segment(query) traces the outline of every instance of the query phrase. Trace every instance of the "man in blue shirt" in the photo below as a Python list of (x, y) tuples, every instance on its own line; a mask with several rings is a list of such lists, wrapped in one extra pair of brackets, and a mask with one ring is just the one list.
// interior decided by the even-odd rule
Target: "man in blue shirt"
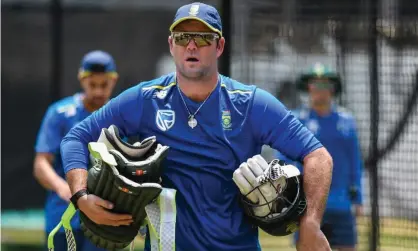
[[(60, 153), (60, 144), (62, 139), (72, 127), (87, 117), (94, 111), (103, 106), (108, 100), (117, 81), (118, 77), (113, 59), (108, 53), (101, 51), (92, 51), (85, 55), (81, 62), (78, 77), (84, 92), (60, 100), (49, 106), (38, 134), (35, 148), (36, 154), (34, 161), (34, 176), (43, 187), (48, 190), (47, 198), (45, 207), (46, 227), (46, 237), (60, 221), (63, 213), (68, 206), (71, 195), (70, 189), (66, 181)], [(77, 250), (101, 250), (92, 245), (89, 241), (85, 239), (81, 231), (78, 214), (72, 219), (72, 225), (76, 239), (77, 246)], [(67, 250), (67, 247), (64, 230), (61, 228), (54, 238), (54, 243), (57, 250)]]
[[(331, 247), (343, 251), (354, 251), (355, 249), (357, 236), (355, 216), (362, 215), (362, 200), (361, 177), (363, 165), (359, 145), (355, 120), (351, 114), (344, 109), (333, 104), (332, 100), (334, 95), (338, 95), (341, 91), (341, 81), (339, 76), (320, 63), (314, 65), (312, 69), (302, 75), (298, 83), (300, 89), (309, 93), (310, 101), (310, 107), (303, 107), (294, 111), (296, 116), (320, 141), (327, 149), (330, 153), (334, 161), (334, 166), (331, 186), (326, 209), (323, 220), (322, 230), (330, 243)], [(288, 159), (280, 152), (278, 158), (286, 160)], [(303, 169), (300, 164), (295, 164), (301, 169)], [(294, 239), (298, 239), (297, 233)]]
[[(88, 143), (97, 140), (102, 128), (107, 128), (112, 124), (118, 127), (123, 136), (138, 136), (143, 139), (154, 135), (160, 143), (170, 147), (164, 166), (162, 181), (164, 187), (176, 189), (176, 205), (177, 211), (175, 240), (176, 250), (260, 250), (257, 231), (246, 219), (238, 199), (239, 190), (232, 180), (233, 172), (249, 158), (260, 153), (263, 144), (267, 144), (297, 159), (304, 161), (305, 167), (304, 187), (308, 202), (307, 211), (301, 221), (301, 241), (298, 247), (299, 251), (314, 250), (330, 250), (328, 242), (320, 230), (320, 224), (331, 180), (332, 159), (326, 150), (307, 128), (302, 125), (274, 96), (254, 86), (245, 85), (218, 73), (217, 59), (221, 56), (225, 45), (220, 17), (215, 7), (200, 3), (192, 3), (179, 8), (170, 29), (171, 33), (168, 39), (169, 47), (177, 71), (150, 81), (143, 82), (125, 91), (71, 130), (62, 141), (61, 148), (66, 176), (73, 196), (72, 200), (94, 223), (114, 226), (128, 225), (133, 221), (130, 215), (111, 213), (112, 204), (92, 194), (77, 196), (77, 192), (86, 189), (89, 158)], [(147, 237), (145, 250), (149, 250), (149, 235)]]

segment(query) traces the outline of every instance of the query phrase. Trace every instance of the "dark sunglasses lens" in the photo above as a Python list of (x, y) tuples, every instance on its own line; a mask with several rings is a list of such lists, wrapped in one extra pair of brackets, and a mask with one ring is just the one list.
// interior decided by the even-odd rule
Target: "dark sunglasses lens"
[(208, 46), (211, 45), (211, 41), (215, 40), (215, 36), (210, 34), (200, 34), (196, 33), (198, 34), (175, 34), (174, 37), (174, 42), (178, 45), (183, 46), (187, 46), (189, 43), (191, 39), (193, 39), (198, 47)]
[(314, 86), (318, 89), (323, 90), (328, 90), (333, 88), (331, 87), (333, 87), (331, 83), (325, 82), (317, 82), (313, 84), (315, 85)]
[(191, 38), (191, 37), (186, 35), (180, 34), (176, 34), (174, 37), (175, 44), (182, 46), (187, 46), (187, 45), (189, 42)]
[(207, 46), (211, 45), (210, 41), (209, 41), (204, 38), (200, 36), (196, 36), (195, 38), (194, 36), (194, 40), (196, 44), (198, 47)]

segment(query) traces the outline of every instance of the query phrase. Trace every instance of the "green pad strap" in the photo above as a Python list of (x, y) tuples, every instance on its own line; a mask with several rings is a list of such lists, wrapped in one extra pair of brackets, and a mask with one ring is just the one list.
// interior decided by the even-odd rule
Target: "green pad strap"
[(48, 236), (48, 250), (50, 251), (54, 251), (54, 244), (53, 239), (55, 235), (61, 227), (62, 226), (63, 226), (65, 231), (67, 243), (68, 251), (76, 251), (76, 245), (74, 236), (72, 232), (71, 221), (72, 217), (75, 215), (76, 211), (75, 206), (71, 203), (70, 203), (63, 215), (60, 222), (58, 224), (50, 233)]

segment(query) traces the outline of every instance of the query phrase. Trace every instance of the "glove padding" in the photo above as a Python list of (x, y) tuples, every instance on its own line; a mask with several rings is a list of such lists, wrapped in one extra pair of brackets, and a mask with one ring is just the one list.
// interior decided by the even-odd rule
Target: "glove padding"
[[(125, 213), (133, 216), (134, 222), (128, 226), (116, 226), (100, 225), (93, 222), (82, 212), (80, 212), (81, 227), (84, 234), (89, 240), (97, 246), (109, 250), (116, 250), (125, 248), (133, 241), (146, 217), (145, 207), (156, 199), (162, 191), (162, 187), (159, 183), (162, 169), (161, 164), (167, 153), (168, 147), (157, 144), (155, 137), (148, 138), (140, 143), (136, 143), (132, 146), (123, 142), (124, 147), (120, 147), (120, 137), (116, 137), (117, 129), (112, 127), (108, 130), (104, 128), (98, 142), (89, 143), (89, 148), (94, 165), (89, 169), (87, 186), (88, 192), (113, 203), (114, 207), (111, 211), (115, 213)], [(125, 149), (125, 153), (119, 151)], [(115, 140), (112, 144), (110, 140)]]
[(280, 169), (277, 165), (270, 166), (261, 155), (256, 155), (241, 164), (239, 168), (233, 173), (233, 179), (240, 191), (242, 195), (246, 196), (251, 203), (261, 205), (254, 209), (255, 216), (264, 217), (271, 213), (274, 206), (273, 201), (282, 193), (286, 186), (286, 177), (283, 173), (283, 168), (285, 168), (289, 175), (292, 177), (300, 174), (299, 170), (294, 166), (290, 165), (282, 165)]
[(275, 159), (268, 164), (261, 155), (256, 155), (240, 165), (233, 175), (233, 179), (241, 192), (240, 201), (246, 215), (252, 224), (259, 227), (268, 233), (274, 236), (282, 236), (290, 234), (298, 228), (300, 218), (305, 211), (307, 205), (303, 190), (300, 171), (294, 165), (287, 165), (283, 162)]

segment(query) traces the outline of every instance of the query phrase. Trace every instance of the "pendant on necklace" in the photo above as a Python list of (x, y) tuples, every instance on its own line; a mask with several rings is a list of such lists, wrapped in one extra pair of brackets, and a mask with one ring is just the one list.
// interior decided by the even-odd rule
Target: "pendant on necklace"
[(190, 126), (192, 129), (197, 126), (197, 121), (192, 114), (191, 116), (190, 114), (188, 121), (189, 128)]

